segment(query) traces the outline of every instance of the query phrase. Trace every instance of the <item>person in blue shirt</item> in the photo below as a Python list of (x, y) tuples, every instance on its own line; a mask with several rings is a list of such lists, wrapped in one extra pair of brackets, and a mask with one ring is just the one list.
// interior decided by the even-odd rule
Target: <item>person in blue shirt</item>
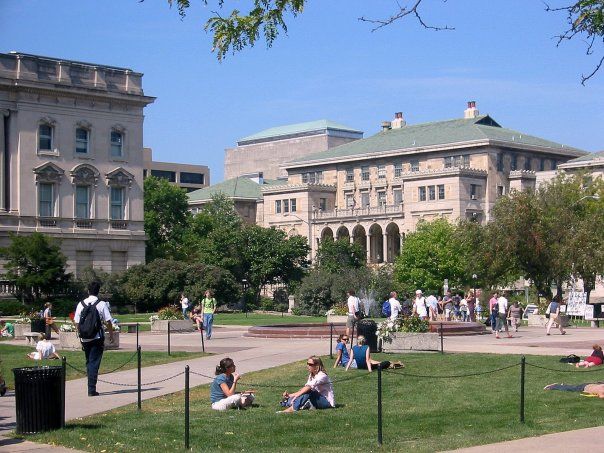
[(238, 373), (235, 373), (236, 367), (233, 360), (229, 358), (223, 358), (216, 368), (216, 376), (210, 387), (210, 398), (212, 405), (212, 409), (220, 411), (224, 411), (230, 408), (243, 408), (251, 405), (254, 400), (254, 394), (249, 390), (245, 392), (241, 393), (236, 392), (237, 383), (241, 377)]
[(350, 359), (350, 353), (347, 344), (349, 340), (348, 336), (344, 334), (340, 334), (338, 338), (336, 348), (336, 352), (337, 356), (334, 364), (334, 368), (337, 368), (339, 366), (346, 367)]
[(352, 355), (353, 360), (349, 360), (346, 370), (350, 368), (352, 363), (355, 362), (358, 369), (365, 369), (372, 373), (372, 368), (377, 368), (378, 365), (381, 365), (382, 369), (391, 368), (401, 368), (405, 366), (400, 362), (391, 363), (390, 361), (385, 361), (381, 362), (371, 359), (369, 347), (366, 343), (365, 337), (360, 335), (356, 338), (358, 344), (352, 347)]

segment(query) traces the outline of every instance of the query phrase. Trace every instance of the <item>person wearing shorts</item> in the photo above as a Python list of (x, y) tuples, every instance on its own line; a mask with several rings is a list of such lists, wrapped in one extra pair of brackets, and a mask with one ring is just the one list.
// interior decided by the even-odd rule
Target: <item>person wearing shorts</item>
[(350, 289), (347, 293), (347, 310), (346, 333), (347, 336), (351, 336), (353, 330), (356, 323), (357, 319), (356, 313), (360, 311), (360, 303), (358, 297), (355, 296), (355, 291)]

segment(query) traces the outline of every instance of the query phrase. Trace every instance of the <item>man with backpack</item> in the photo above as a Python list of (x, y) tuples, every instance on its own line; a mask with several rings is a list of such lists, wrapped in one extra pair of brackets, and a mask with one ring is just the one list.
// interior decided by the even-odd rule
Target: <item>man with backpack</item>
[(85, 354), (88, 382), (88, 396), (97, 396), (100, 394), (96, 391), (96, 387), (98, 376), (98, 372), (104, 350), (104, 333), (103, 324), (105, 324), (109, 332), (109, 341), (113, 343), (113, 329), (110, 312), (107, 303), (98, 299), (100, 283), (93, 280), (88, 286), (89, 297), (78, 303), (75, 313), (74, 320), (79, 337)]
[(402, 307), (400, 303), (397, 298), (397, 293), (393, 291), (390, 294), (390, 299), (384, 302), (382, 309), (383, 315), (393, 320), (397, 318), (402, 311)]

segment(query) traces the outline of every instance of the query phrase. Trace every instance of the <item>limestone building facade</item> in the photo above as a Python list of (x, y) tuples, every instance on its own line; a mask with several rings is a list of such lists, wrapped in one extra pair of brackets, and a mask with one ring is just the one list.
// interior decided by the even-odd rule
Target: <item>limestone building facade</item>
[(60, 239), (62, 250), (67, 257), (68, 270), (76, 273), (88, 265), (111, 273), (145, 261), (145, 235), (143, 225), (143, 109), (155, 99), (145, 95), (142, 86), (142, 74), (128, 69), (12, 52), (0, 56), (0, 246), (7, 246), (9, 233), (24, 234), (41, 232)]

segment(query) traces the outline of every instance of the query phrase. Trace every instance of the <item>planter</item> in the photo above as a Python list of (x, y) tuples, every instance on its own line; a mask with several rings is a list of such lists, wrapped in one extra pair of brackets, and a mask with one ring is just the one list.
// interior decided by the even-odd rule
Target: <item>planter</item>
[(15, 322), (14, 327), (15, 331), (15, 335), (14, 339), (21, 340), (25, 339), (25, 332), (30, 332), (30, 328), (31, 328), (30, 324), (16, 324)]
[[(528, 316), (528, 326), (534, 326), (541, 327), (545, 328), (549, 320), (545, 315), (539, 315), (532, 314)], [(562, 322), (562, 327), (568, 327), (570, 324), (570, 319), (568, 315), (564, 314), (560, 314), (558, 319)]]
[(154, 320), (151, 324), (151, 332), (168, 332), (168, 323), (170, 323), (170, 328), (171, 332), (191, 332), (196, 329), (195, 325), (192, 321), (188, 320)]
[(45, 319), (36, 319), (30, 321), (30, 331), (32, 332), (36, 332), (45, 333), (46, 327), (46, 323)]
[(440, 338), (438, 333), (408, 333), (399, 332), (391, 334), (392, 342), (382, 342), (382, 352), (395, 353), (414, 350), (423, 351), (435, 351), (440, 350)]
[[(60, 349), (65, 349), (78, 350), (82, 348), (81, 343), (78, 337), (76, 332), (59, 332), (59, 345)], [(109, 342), (109, 334), (105, 332), (105, 350), (110, 350), (119, 349), (119, 332), (114, 332), (113, 339), (114, 337), (114, 342), (112, 343)]]
[(345, 315), (336, 315), (328, 314), (327, 317), (327, 323), (329, 324), (331, 323), (336, 324), (346, 324), (347, 320), (347, 316)]

